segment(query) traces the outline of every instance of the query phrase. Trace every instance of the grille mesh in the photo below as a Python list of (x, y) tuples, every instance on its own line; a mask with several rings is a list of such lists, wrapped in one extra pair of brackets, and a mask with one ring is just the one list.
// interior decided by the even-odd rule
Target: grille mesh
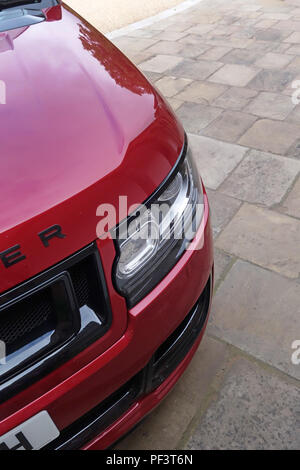
[(70, 268), (69, 271), (72, 281), (75, 293), (78, 303), (79, 307), (88, 304), (91, 296), (89, 279), (88, 274), (90, 270), (90, 263), (87, 261), (83, 261), (83, 262)]
[(46, 322), (54, 324), (55, 315), (53, 310), (49, 291), (45, 290), (38, 293), (9, 308), (2, 313), (0, 313), (0, 339), (5, 342), (8, 347), (17, 340), (32, 332), (35, 328), (39, 328)]
[[(53, 301), (51, 294), (51, 289), (47, 288), (34, 294), (6, 309), (0, 313), (0, 340), (4, 341), (7, 347), (14, 346), (16, 342), (22, 344), (28, 342), (26, 339), (31, 338), (35, 330), (38, 338), (45, 331), (54, 330), (59, 312), (55, 312)], [(86, 259), (69, 268), (68, 271), (71, 277), (75, 293), (79, 307), (89, 304), (91, 295), (88, 274), (91, 269), (90, 259)]]

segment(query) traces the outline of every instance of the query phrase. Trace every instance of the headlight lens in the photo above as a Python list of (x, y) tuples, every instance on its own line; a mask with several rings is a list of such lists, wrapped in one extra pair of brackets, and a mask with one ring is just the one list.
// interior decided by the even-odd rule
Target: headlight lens
[(115, 264), (114, 277), (116, 286), (119, 292), (126, 297), (129, 308), (133, 306), (152, 290), (173, 267), (193, 239), (203, 217), (203, 198), (202, 185), (189, 150), (179, 165), (177, 173), (171, 176), (159, 191), (157, 196), (152, 197), (145, 205), (141, 206), (127, 220), (122, 222), (116, 231), (117, 235), (116, 241), (118, 256)]

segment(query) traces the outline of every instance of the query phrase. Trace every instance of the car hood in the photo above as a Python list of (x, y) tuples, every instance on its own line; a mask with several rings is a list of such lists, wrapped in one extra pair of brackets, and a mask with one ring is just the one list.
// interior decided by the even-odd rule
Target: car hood
[[(164, 179), (180, 154), (184, 137), (183, 131), (170, 109), (137, 69), (107, 40), (88, 24), (63, 7), (62, 20), (34, 25), (21, 31), (11, 31), (0, 35), (0, 143), (0, 251), (21, 242), (30, 251), (34, 234), (54, 224), (62, 224), (65, 231), (69, 231), (69, 242), (62, 248), (58, 248), (51, 262), (58, 261), (96, 238), (97, 208), (100, 203), (116, 204), (119, 195), (127, 195), (129, 205), (144, 201)], [(26, 276), (41, 270), (44, 266), (31, 260), (31, 269), (28, 262)], [(121, 219), (117, 213), (116, 222)]]

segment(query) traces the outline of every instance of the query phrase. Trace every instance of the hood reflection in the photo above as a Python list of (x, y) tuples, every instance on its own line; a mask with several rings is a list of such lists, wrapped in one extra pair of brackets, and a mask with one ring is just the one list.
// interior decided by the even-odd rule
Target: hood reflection
[(116, 60), (116, 55), (115, 46), (111, 43), (103, 38), (101, 42), (99, 40), (99, 32), (87, 27), (83, 24), (79, 24), (80, 33), (79, 37), (85, 50), (89, 51), (92, 55), (105, 69), (118, 86), (125, 88), (134, 93), (139, 95), (148, 94), (152, 94), (150, 85), (146, 81), (142, 84), (137, 81), (137, 73), (128, 60), (123, 54), (118, 54), (118, 60)]

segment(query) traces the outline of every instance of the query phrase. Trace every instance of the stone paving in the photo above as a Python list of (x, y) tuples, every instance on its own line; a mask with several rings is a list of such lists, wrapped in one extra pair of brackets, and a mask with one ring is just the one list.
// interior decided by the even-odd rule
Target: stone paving
[(292, 363), (292, 343), (300, 338), (300, 106), (292, 97), (300, 83), (300, 42), (300, 0), (204, 0), (186, 11), (116, 39), (115, 44), (122, 49), (168, 99), (185, 126), (210, 198), (215, 242), (216, 286), (211, 317), (206, 336), (191, 365), (174, 390), (159, 408), (118, 445), (119, 449), (300, 449), (300, 366)]

